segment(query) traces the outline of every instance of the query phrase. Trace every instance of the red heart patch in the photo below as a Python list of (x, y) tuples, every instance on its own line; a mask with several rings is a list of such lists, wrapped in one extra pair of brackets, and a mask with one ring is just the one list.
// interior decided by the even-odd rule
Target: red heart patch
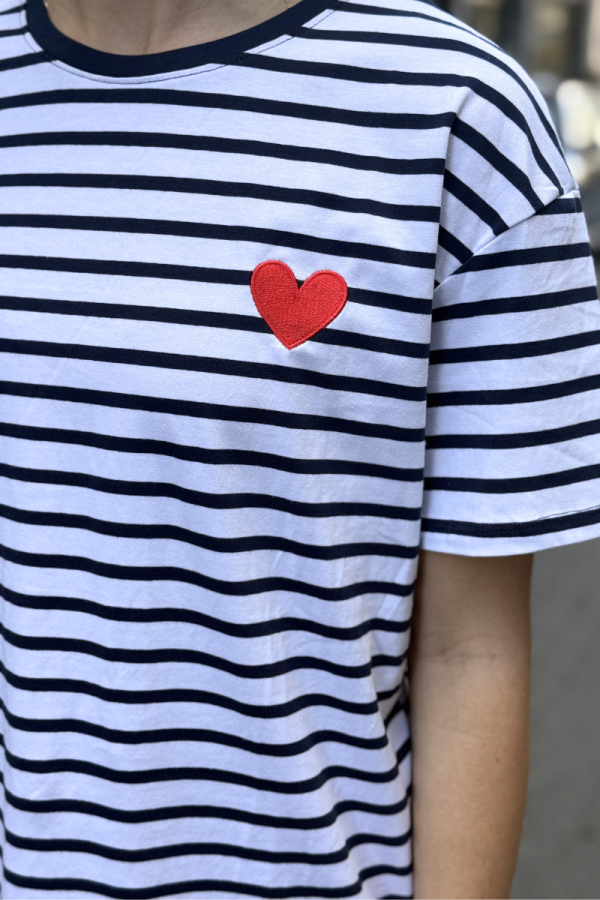
[(332, 322), (340, 313), (347, 301), (348, 287), (343, 277), (336, 272), (324, 270), (313, 273), (299, 289), (293, 272), (284, 262), (271, 260), (259, 264), (253, 272), (251, 283), (252, 296), (260, 314), (278, 339), (289, 349), (304, 343)]

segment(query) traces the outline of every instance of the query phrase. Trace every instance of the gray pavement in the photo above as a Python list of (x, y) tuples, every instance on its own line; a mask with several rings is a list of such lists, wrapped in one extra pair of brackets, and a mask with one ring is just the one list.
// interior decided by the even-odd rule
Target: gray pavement
[(513, 898), (564, 898), (594, 900), (600, 899), (600, 540), (538, 553), (534, 570), (533, 609), (533, 693), (531, 770), (528, 803), (523, 839), (513, 890)]

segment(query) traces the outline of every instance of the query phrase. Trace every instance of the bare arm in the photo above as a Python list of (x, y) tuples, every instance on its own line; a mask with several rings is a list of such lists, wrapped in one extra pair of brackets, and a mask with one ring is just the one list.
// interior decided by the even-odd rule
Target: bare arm
[(532, 557), (471, 558), (424, 551), (421, 560), (411, 650), (411, 714), (413, 734), (414, 793), (413, 806), (415, 866), (415, 898), (507, 898), (509, 894), (520, 840), (527, 785), (529, 730), (530, 633), (529, 603)]

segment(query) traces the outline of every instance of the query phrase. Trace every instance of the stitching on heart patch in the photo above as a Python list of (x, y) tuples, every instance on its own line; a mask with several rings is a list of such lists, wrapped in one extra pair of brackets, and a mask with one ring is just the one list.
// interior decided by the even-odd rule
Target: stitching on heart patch
[(280, 342), (290, 350), (307, 341), (331, 323), (339, 314), (347, 303), (348, 289), (346, 281), (340, 274), (330, 270), (321, 270), (314, 273), (299, 288), (294, 274), (290, 267), (278, 260), (269, 260), (257, 265), (251, 277), (251, 292), (259, 313)]

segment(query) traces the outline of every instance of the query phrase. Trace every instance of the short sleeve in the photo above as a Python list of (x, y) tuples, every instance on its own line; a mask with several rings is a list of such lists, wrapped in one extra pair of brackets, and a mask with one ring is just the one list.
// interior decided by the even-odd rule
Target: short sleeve
[(578, 191), (574, 188), (495, 236), (443, 279), (434, 292), (427, 419), (427, 438), (422, 548), (476, 557), (525, 553), (600, 535), (600, 310), (587, 230)]

